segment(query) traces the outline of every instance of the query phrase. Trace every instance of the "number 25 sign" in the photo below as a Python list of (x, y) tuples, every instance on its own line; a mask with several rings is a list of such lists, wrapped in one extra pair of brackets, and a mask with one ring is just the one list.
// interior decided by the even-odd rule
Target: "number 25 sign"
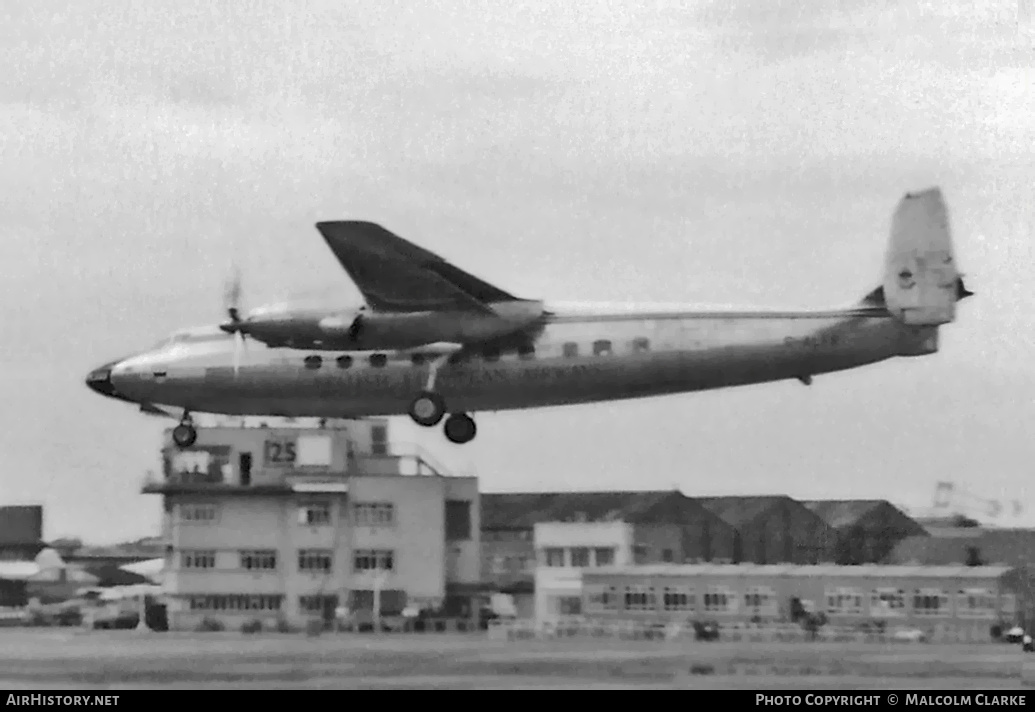
[(267, 465), (279, 466), (290, 465), (294, 463), (296, 459), (296, 442), (289, 440), (266, 440), (264, 448), (264, 458)]

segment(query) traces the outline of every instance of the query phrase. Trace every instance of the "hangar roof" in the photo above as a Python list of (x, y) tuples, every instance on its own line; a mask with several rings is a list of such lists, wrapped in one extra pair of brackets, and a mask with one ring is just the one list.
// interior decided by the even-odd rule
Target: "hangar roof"
[(812, 511), (834, 528), (840, 528), (852, 526), (869, 513), (883, 504), (891, 504), (883, 500), (812, 500), (802, 501), (803, 505)]
[(649, 520), (659, 521), (672, 513), (670, 507), (696, 512), (700, 517), (717, 518), (693, 498), (687, 497), (677, 490), (662, 491), (517, 493), (484, 493), (480, 495), (481, 511), (481, 525), (483, 529), (531, 529), (536, 523), (574, 521), (626, 521), (632, 523), (645, 523)]
[(734, 527), (740, 527), (747, 524), (782, 502), (790, 502), (798, 506), (802, 504), (785, 495), (767, 495), (765, 496), (728, 496), (698, 497), (694, 498), (706, 508)]

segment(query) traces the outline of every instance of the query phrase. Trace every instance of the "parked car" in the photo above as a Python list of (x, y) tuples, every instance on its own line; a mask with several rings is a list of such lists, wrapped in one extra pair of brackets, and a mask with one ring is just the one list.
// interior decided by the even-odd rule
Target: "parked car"
[(909, 642), (922, 642), (926, 640), (926, 634), (921, 630), (917, 628), (903, 628), (895, 631), (892, 636), (892, 639), (896, 641)]
[(1007, 630), (1003, 637), (1006, 642), (1011, 643), (1022, 643), (1025, 636), (1025, 632), (1023, 628), (1019, 626), (1017, 626)]

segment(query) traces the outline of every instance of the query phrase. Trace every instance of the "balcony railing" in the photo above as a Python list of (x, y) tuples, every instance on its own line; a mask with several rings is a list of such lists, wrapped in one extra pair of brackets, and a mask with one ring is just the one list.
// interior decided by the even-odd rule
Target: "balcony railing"
[(253, 471), (251, 482), (247, 485), (240, 485), (234, 473), (228, 477), (220, 470), (173, 472), (163, 476), (162, 472), (149, 471), (143, 479), (143, 488), (153, 490), (171, 487), (200, 488), (230, 488), (255, 489), (265, 487), (282, 487), (297, 483), (336, 482), (349, 475), (391, 475), (444, 477), (452, 474), (423, 449), (415, 444), (393, 444), (380, 453), (359, 453), (350, 455), (346, 472), (321, 469), (285, 469), (272, 476), (260, 469)]

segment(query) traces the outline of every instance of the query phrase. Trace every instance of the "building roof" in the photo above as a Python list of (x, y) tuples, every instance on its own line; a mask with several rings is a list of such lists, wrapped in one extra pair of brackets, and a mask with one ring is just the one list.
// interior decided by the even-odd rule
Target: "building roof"
[(734, 527), (739, 527), (747, 524), (779, 504), (783, 502), (800, 503), (785, 495), (769, 495), (765, 496), (738, 496), (694, 497), (699, 502), (706, 508)]
[(517, 493), (484, 493), (480, 495), (482, 529), (530, 529), (537, 523), (572, 521), (596, 521), (619, 520), (635, 523), (649, 517), (659, 508), (673, 503), (698, 510), (705, 517), (710, 513), (692, 499), (675, 490), (662, 491)]
[(808, 565), (779, 564), (775, 565), (732, 564), (655, 564), (649, 565), (605, 567), (583, 569), (583, 576), (608, 575), (646, 577), (681, 577), (701, 575), (740, 577), (823, 577), (895, 578), (916, 577), (947, 578), (997, 578), (1012, 570), (1011, 566), (905, 566), (871, 565), (843, 566), (830, 564)]
[(37, 544), (42, 540), (43, 509), (41, 505), (25, 505), (23, 506), (6, 506), (0, 507), (0, 545), (20, 545)]
[(810, 500), (801, 502), (805, 507), (816, 514), (830, 526), (839, 529), (850, 527), (858, 523), (861, 519), (881, 505), (894, 506), (884, 500)]
[(976, 548), (978, 557), (982, 562), (1015, 566), (1035, 564), (1035, 529), (987, 529), (979, 530), (969, 529), (967, 535), (938, 536), (930, 535), (908, 537), (899, 542), (885, 560), (889, 564), (910, 564), (941, 565), (966, 563), (971, 548)]

